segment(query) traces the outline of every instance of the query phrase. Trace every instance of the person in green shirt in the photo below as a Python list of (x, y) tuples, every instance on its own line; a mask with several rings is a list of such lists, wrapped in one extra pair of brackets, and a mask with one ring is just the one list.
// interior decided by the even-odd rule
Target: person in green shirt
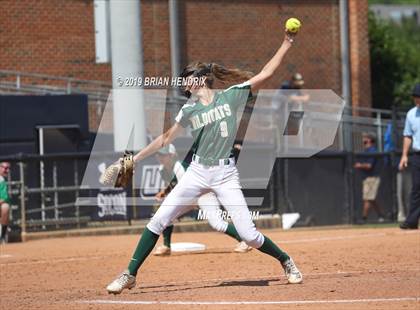
[[(134, 156), (134, 161), (138, 162), (155, 153), (163, 147), (168, 145), (183, 132), (183, 128), (190, 127), (196, 148), (191, 164), (182, 178), (165, 199), (146, 227), (136, 248), (126, 271), (124, 271), (106, 287), (108, 293), (119, 294), (125, 289), (132, 289), (136, 284), (136, 277), (138, 270), (153, 249), (160, 235), (173, 221), (184, 213), (195, 199), (208, 192), (213, 192), (219, 201), (229, 213), (235, 228), (241, 239), (249, 245), (276, 259), (284, 271), (289, 283), (295, 284), (303, 282), (302, 275), (289, 255), (283, 251), (269, 238), (257, 230), (251, 216), (240, 185), (239, 176), (231, 150), (237, 136), (237, 111), (255, 98), (254, 96), (275, 73), (287, 52), (291, 48), (293, 40), (290, 33), (286, 32), (283, 42), (275, 54), (258, 74), (254, 76), (248, 72), (226, 68), (218, 64), (197, 62), (186, 67), (182, 75), (186, 80), (185, 92), (190, 98), (177, 115), (175, 124)], [(221, 91), (213, 91), (213, 84), (216, 79), (221, 82), (231, 86)]]
[(1, 225), (0, 234), (0, 243), (6, 243), (7, 239), (7, 230), (9, 222), (10, 198), (8, 192), (8, 188), (6, 178), (9, 172), (10, 168), (10, 163), (6, 162), (1, 162), (0, 165), (0, 227)]

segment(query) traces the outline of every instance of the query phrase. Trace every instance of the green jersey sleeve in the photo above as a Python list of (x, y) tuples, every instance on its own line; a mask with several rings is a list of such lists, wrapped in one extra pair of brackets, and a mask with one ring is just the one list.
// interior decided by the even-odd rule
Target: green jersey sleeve
[(190, 107), (193, 105), (186, 103), (188, 104), (184, 104), (184, 105), (178, 113), (175, 119), (183, 128), (188, 127), (189, 124), (190, 126), (189, 114), (191, 113), (188, 113), (188, 107)]
[(0, 181), (0, 200), (5, 202), (10, 203), (10, 198), (9, 196), (6, 182), (3, 180), (4, 181)]
[(251, 85), (248, 81), (244, 82), (245, 83), (234, 85), (232, 86), (223, 91), (222, 94), (224, 96), (224, 100), (229, 103), (230, 106), (236, 109), (240, 106), (244, 105), (249, 101), (253, 99), (254, 97), (251, 91)]

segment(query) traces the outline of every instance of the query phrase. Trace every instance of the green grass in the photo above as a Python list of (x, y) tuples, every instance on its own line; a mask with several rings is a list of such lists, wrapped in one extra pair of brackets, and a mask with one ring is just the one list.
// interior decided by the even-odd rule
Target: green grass
[(417, 5), (419, 4), (419, 0), (369, 0), (369, 5), (376, 4), (386, 4), (401, 5), (408, 4), (413, 5)]

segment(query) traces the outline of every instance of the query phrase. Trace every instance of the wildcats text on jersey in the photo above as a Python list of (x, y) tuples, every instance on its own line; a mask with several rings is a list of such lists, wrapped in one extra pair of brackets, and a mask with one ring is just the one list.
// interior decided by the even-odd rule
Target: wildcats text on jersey
[(194, 130), (202, 127), (219, 120), (224, 119), (224, 118), (232, 115), (232, 113), (229, 104), (225, 104), (216, 107), (200, 114), (193, 115), (190, 119), (192, 126)]

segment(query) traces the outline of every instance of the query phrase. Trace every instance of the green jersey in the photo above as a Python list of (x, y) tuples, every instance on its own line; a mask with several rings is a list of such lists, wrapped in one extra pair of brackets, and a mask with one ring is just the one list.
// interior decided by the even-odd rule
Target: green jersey
[(5, 177), (0, 176), (0, 200), (10, 204), (10, 198), (8, 192), (7, 184), (5, 179), (3, 178)]
[(202, 162), (207, 165), (214, 165), (218, 163), (219, 159), (223, 159), (231, 157), (231, 150), (236, 137), (237, 127), (237, 112), (240, 107), (245, 105), (252, 97), (249, 81), (241, 84), (235, 85), (225, 90), (215, 93), (213, 100), (209, 105), (204, 105), (199, 102), (187, 102), (181, 109), (175, 120), (184, 127), (191, 126), (193, 138), (195, 142), (196, 152)]

